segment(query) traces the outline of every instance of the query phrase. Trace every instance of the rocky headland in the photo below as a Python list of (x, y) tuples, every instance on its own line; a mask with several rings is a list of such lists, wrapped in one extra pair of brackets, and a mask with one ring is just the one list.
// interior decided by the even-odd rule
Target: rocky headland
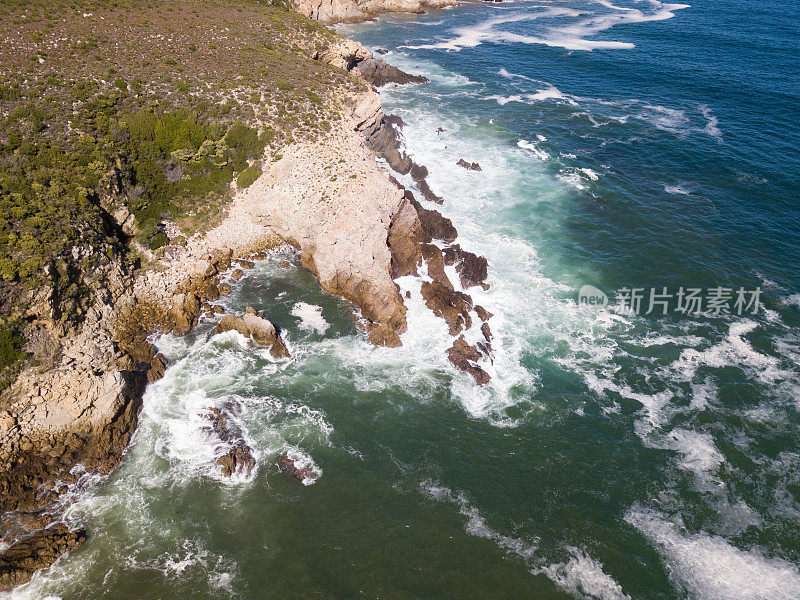
[[(190, 92), (177, 112), (209, 99), (234, 107), (225, 113), (176, 112), (162, 106), (176, 93), (162, 88), (154, 74), (149, 90), (136, 92), (123, 80), (87, 85), (125, 124), (121, 143), (151, 143), (137, 134), (155, 118), (191, 129), (193, 137), (185, 142), (163, 141), (151, 176), (175, 185), (183, 204), (158, 204), (156, 193), (141, 182), (142, 147), (123, 146), (116, 155), (88, 146), (87, 136), (120, 135), (114, 127), (95, 133), (96, 115), (81, 138), (44, 123), (40, 145), (83, 143), (94, 160), (94, 188), (79, 187), (87, 212), (77, 226), (101, 232), (102, 243), (85, 235), (71, 242), (64, 261), (59, 253), (30, 256), (29, 246), (8, 247), (24, 268), (39, 266), (44, 276), (22, 270), (4, 274), (4, 322), (21, 341), (18, 359), (5, 368), (9, 381), (0, 398), (0, 590), (19, 585), (83, 541), (86, 532), (70, 530), (61, 523), (57, 498), (89, 475), (110, 473), (119, 464), (136, 426), (146, 385), (161, 378), (168, 364), (151, 342), (157, 334), (186, 335), (202, 318), (219, 318), (222, 309), (214, 304), (255, 260), (288, 245), (298, 250), (302, 265), (317, 276), (323, 289), (353, 302), (368, 340), (378, 346), (398, 346), (407, 327), (406, 308), (394, 278), (425, 275), (421, 290), (427, 307), (444, 320), (454, 341), (447, 355), (452, 364), (485, 385), (490, 377), (482, 365), (491, 360), (490, 313), (473, 302), (466, 289), (486, 285), (487, 261), (459, 247), (454, 225), (437, 211), (426, 208), (375, 162), (381, 156), (397, 173), (410, 175), (426, 201), (443, 202), (426, 184), (427, 170), (403, 152), (401, 120), (384, 114), (375, 88), (389, 83), (424, 84), (424, 78), (403, 73), (359, 45), (299, 18), (277, 38), (292, 51), (267, 43), (263, 53), (265, 63), (291, 55), (298, 79), (273, 82), (291, 101), (271, 99), (260, 82), (239, 80), (234, 89)], [(249, 474), (256, 464), (231, 417), (233, 406), (211, 408), (208, 427), (221, 439), (219, 466), (224, 475)], [(223, 315), (216, 331), (234, 331), (269, 349), (274, 360), (289, 360), (289, 353), (270, 317), (249, 310), (243, 315)], [(325, 22), (362, 19), (385, 10), (419, 10), (451, 3), (336, 2), (296, 7), (302, 13)], [(93, 33), (76, 37), (95, 41), (112, 39), (95, 14), (72, 16), (74, 28), (90, 19)], [(250, 20), (275, 28), (276, 10), (252, 2)], [(219, 33), (214, 51), (234, 36), (218, 10), (209, 26)], [(328, 82), (329, 96), (299, 87), (303, 76)], [(67, 85), (73, 95), (93, 65), (88, 61)], [(165, 21), (158, 5), (145, 15), (153, 26)], [(13, 152), (15, 131), (6, 127), (0, 141)], [(216, 64), (196, 60), (198, 82)], [(470, 345), (463, 334), (476, 326), (483, 340)], [(195, 43), (183, 39), (181, 48), (193, 57), (199, 51)], [(214, 184), (194, 197), (198, 182), (213, 178)], [(459, 281), (449, 281), (444, 266), (454, 266)], [(287, 458), (278, 464), (298, 478)], [(194, 72), (182, 68), (183, 83)], [(224, 201), (209, 205), (209, 198), (221, 196)], [(167, 2), (168, 13), (182, 6)], [(13, 203), (11, 188), (2, 190)], [(23, 170), (12, 176), (33, 177)], [(9, 127), (12, 111), (4, 113)]]

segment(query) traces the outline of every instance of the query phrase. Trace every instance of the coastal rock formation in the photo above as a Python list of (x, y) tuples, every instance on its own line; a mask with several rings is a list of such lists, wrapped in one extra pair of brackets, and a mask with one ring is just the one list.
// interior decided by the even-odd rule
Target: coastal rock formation
[(251, 449), (245, 442), (242, 430), (233, 420), (231, 412), (239, 408), (234, 401), (228, 401), (221, 408), (211, 407), (205, 417), (211, 421), (211, 425), (207, 429), (218, 437), (222, 443), (217, 449), (219, 455), (215, 461), (220, 467), (223, 476), (230, 477), (236, 474), (249, 476), (255, 466), (255, 460), (252, 455)]
[(329, 137), (325, 144), (295, 145), (288, 148), (279, 161), (272, 163), (262, 176), (247, 190), (244, 199), (255, 222), (267, 227), (300, 251), (302, 265), (317, 275), (324, 290), (347, 298), (359, 307), (371, 342), (377, 345), (397, 346), (401, 344), (399, 335), (406, 330), (405, 307), (390, 273), (391, 254), (387, 242), (390, 225), (403, 203), (403, 194), (378, 167), (359, 133), (375, 129), (382, 120), (381, 102), (374, 93), (368, 92), (361, 97), (355, 106), (351, 120), (351, 131)]
[(84, 529), (70, 530), (64, 523), (59, 523), (48, 528), (37, 531), (31, 536), (15, 543), (0, 554), (0, 591), (8, 590), (16, 586), (29, 582), (35, 572), (40, 569), (46, 568), (53, 564), (61, 555), (78, 547), (85, 541), (86, 535)]
[(462, 287), (467, 288), (475, 286), (480, 286), (485, 290), (490, 287), (485, 282), (488, 275), (488, 262), (485, 258), (464, 250), (458, 244), (454, 244), (443, 249), (444, 260), (445, 264), (449, 266), (454, 265), (459, 276)]
[(490, 377), (487, 372), (476, 363), (484, 357), (475, 347), (468, 344), (462, 334), (447, 352), (448, 358), (453, 365), (457, 368), (472, 375), (480, 386), (490, 381)]
[(372, 57), (359, 62), (355, 67), (362, 76), (375, 87), (380, 87), (389, 83), (403, 84), (416, 83), (425, 83), (429, 81), (427, 78), (417, 75), (411, 75), (390, 64), (386, 63), (383, 59)]
[(408, 74), (398, 68), (375, 56), (359, 42), (347, 39), (343, 39), (314, 54), (313, 58), (342, 69), (359, 74), (375, 88), (391, 83), (399, 84), (418, 83), (424, 83), (429, 80), (422, 76)]
[(293, 0), (293, 5), (296, 10), (310, 18), (320, 21), (327, 24), (341, 22), (357, 22), (370, 19), (380, 14), (392, 12), (400, 12), (423, 13), (427, 9), (436, 9), (456, 5), (458, 0)]
[(216, 326), (215, 333), (219, 333), (234, 330), (251, 339), (259, 345), (270, 349), (270, 354), (276, 359), (282, 359), (291, 357), (274, 324), (260, 315), (251, 307), (247, 307), (243, 317), (238, 317), (231, 315), (225, 315)]

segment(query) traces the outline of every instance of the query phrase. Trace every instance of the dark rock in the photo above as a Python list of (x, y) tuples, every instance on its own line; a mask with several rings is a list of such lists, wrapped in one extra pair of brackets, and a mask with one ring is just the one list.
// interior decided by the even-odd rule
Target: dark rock
[(454, 341), (453, 345), (447, 352), (448, 358), (455, 367), (473, 376), (479, 385), (483, 385), (489, 382), (491, 378), (485, 370), (475, 363), (482, 357), (477, 348), (468, 344), (463, 335)]
[(485, 322), (494, 315), (486, 310), (486, 309), (479, 305), (475, 305), (474, 309), (476, 313), (481, 320)]
[(85, 530), (81, 529), (71, 531), (64, 523), (59, 523), (48, 528), (36, 531), (33, 535), (14, 544), (0, 554), (0, 591), (4, 591), (28, 582), (36, 571), (51, 566), (61, 555), (78, 547), (84, 542), (86, 537)]
[(237, 402), (227, 401), (221, 408), (211, 407), (205, 417), (211, 421), (211, 426), (207, 429), (215, 434), (224, 443), (217, 447), (217, 451), (223, 453), (214, 460), (219, 465), (224, 476), (230, 477), (234, 474), (241, 474), (250, 475), (255, 464), (255, 460), (252, 456), (250, 447), (246, 444), (241, 428), (233, 421), (231, 413), (240, 407)]
[(414, 83), (425, 83), (429, 81), (427, 78), (408, 74), (380, 58), (372, 58), (363, 60), (356, 65), (355, 69), (359, 71), (366, 81), (370, 82), (375, 88), (380, 87), (389, 83), (403, 84)]
[(423, 179), (416, 182), (417, 187), (425, 199), (431, 202), (438, 204), (443, 204), (443, 198), (434, 193), (429, 186), (426, 180)]
[(157, 353), (150, 362), (150, 367), (146, 375), (148, 383), (151, 383), (160, 380), (163, 376), (168, 365), (168, 361), (164, 355), (160, 353)]
[(473, 302), (469, 296), (461, 292), (455, 291), (438, 281), (423, 282), (421, 286), (421, 292), (427, 306), (435, 315), (440, 317), (448, 324), (451, 335), (455, 336), (464, 329), (469, 329), (471, 322), (470, 310)]
[(280, 470), (291, 475), (300, 481), (303, 481), (307, 478), (312, 477), (312, 472), (308, 466), (302, 467), (298, 467), (295, 460), (292, 459), (285, 453), (278, 458), (277, 465)]
[(412, 179), (416, 182), (423, 180), (428, 176), (428, 172), (427, 168), (416, 163), (413, 163), (410, 173)]
[(231, 280), (235, 282), (237, 282), (242, 278), (243, 274), (244, 274), (242, 269), (236, 268), (231, 274)]
[(249, 477), (255, 464), (255, 460), (252, 456), (249, 446), (242, 443), (229, 448), (227, 452), (216, 459), (216, 463), (220, 466), (222, 474), (227, 477), (231, 477), (234, 473), (239, 474), (243, 473)]
[(484, 289), (490, 288), (484, 282), (488, 275), (488, 263), (486, 259), (475, 254), (461, 249), (457, 243), (443, 250), (446, 265), (455, 265), (456, 270), (459, 274), (462, 286), (466, 288), (474, 286), (480, 286)]
[(422, 255), (426, 263), (428, 274), (430, 277), (451, 291), (454, 289), (452, 284), (449, 280), (444, 270), (445, 264), (441, 250), (436, 246), (432, 244), (421, 244)]
[(397, 172), (403, 174), (408, 174), (412, 168), (413, 162), (405, 153), (400, 150), (399, 130), (393, 122), (385, 117), (383, 117), (377, 127), (372, 131), (366, 133), (366, 142), (369, 148), (373, 150), (377, 155), (385, 159), (391, 168)]
[(384, 49), (376, 49), (375, 52), (377, 54), (384, 55), (388, 53), (388, 50)]
[(438, 211), (423, 208), (411, 195), (411, 202), (417, 212), (425, 237), (424, 241), (428, 243), (435, 239), (441, 240), (449, 243), (454, 241), (457, 236), (457, 231), (450, 220), (442, 216)]
[(484, 336), (487, 342), (491, 342), (491, 341), (493, 337), (488, 323), (484, 322), (481, 326), (481, 331)]
[(469, 163), (463, 159), (459, 159), (456, 164), (468, 170), (482, 171), (481, 167), (480, 167), (479, 163), (475, 162)]
[(393, 127), (398, 131), (402, 129), (406, 125), (402, 118), (398, 115), (387, 114), (383, 116), (384, 122)]
[(242, 259), (238, 259), (238, 264), (244, 269), (250, 269), (254, 268), (255, 264), (253, 261)]

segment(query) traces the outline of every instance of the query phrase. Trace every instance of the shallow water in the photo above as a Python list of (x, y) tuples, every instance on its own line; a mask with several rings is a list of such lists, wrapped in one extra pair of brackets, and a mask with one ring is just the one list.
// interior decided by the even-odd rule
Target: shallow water
[[(148, 389), (140, 427), (121, 469), (104, 486), (81, 492), (68, 517), (90, 528), (88, 544), (12, 595), (16, 598), (405, 598), (800, 599), (800, 337), (797, 116), (796, 7), (748, 1), (721, 4), (703, 1), (688, 7), (651, 2), (572, 2), (472, 4), (424, 16), (395, 15), (341, 30), (374, 48), (388, 49), (387, 60), (432, 82), (382, 90), (385, 111), (403, 116), (407, 150), (430, 170), (429, 184), (446, 200), (441, 210), (459, 228), (459, 244), (488, 258), (491, 290), (469, 293), (494, 314), (495, 352), (491, 385), (481, 389), (449, 366), (443, 352), (451, 341), (444, 325), (423, 307), (417, 279), (404, 278), (400, 287), (411, 292), (409, 326), (400, 349), (373, 349), (356, 330), (347, 304), (326, 295), (291, 255), (260, 262), (224, 301), (233, 312), (254, 306), (283, 328), (293, 360), (277, 364), (234, 332), (212, 337), (213, 323), (201, 324), (189, 337), (158, 342), (172, 362), (165, 378)], [(610, 293), (624, 287), (761, 288), (764, 307), (756, 314), (611, 316), (583, 310), (576, 300), (584, 283)], [(241, 404), (237, 417), (259, 465), (250, 477), (225, 481), (212, 466), (216, 441), (203, 432), (202, 410), (232, 398)], [(305, 486), (278, 473), (274, 461), (286, 449), (308, 460), (317, 479)], [(482, 172), (467, 172), (454, 165), (459, 158), (481, 163)]]

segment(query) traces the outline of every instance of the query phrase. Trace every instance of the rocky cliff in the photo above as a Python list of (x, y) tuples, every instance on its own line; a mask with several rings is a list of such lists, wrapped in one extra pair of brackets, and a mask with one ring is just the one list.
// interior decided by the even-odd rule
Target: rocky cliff
[(328, 24), (342, 22), (357, 22), (367, 20), (384, 13), (397, 12), (421, 13), (428, 9), (437, 9), (458, 4), (458, 0), (292, 0), (293, 5), (297, 11), (312, 19)]

